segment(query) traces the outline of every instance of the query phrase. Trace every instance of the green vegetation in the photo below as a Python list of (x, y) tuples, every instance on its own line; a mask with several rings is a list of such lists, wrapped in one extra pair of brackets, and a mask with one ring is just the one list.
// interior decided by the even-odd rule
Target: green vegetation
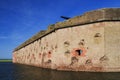
[(12, 62), (12, 59), (0, 59), (0, 62)]

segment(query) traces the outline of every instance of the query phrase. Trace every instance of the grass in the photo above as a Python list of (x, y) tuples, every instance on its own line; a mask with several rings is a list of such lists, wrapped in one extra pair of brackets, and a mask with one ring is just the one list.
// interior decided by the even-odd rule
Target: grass
[(12, 59), (0, 59), (0, 62), (12, 62)]

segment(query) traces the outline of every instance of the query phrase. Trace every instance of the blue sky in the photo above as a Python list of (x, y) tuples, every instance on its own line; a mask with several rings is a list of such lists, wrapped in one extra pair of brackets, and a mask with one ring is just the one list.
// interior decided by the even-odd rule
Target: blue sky
[(116, 8), (120, 7), (120, 0), (0, 0), (0, 59), (7, 58), (12, 58), (12, 53), (13, 49), (22, 43), (33, 35), (37, 33), (38, 31), (46, 29), (49, 24), (52, 24), (61, 21), (63, 21), (64, 20), (59, 17), (61, 16), (65, 16), (72, 17), (83, 14), (83, 13), (88, 11), (97, 9), (101, 8), (105, 8), (114, 7), (112, 8), (118, 7)]

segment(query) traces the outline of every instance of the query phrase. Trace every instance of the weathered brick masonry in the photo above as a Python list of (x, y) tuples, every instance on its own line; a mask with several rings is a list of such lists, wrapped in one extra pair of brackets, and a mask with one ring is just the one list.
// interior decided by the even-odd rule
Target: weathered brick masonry
[(107, 72), (111, 71), (112, 72), (116, 71), (120, 71), (120, 8), (109, 8), (107, 9), (103, 9), (92, 11), (86, 13), (81, 16), (77, 16), (73, 18), (66, 20), (63, 22), (59, 22), (55, 24), (48, 26), (48, 29), (45, 31), (41, 31), (37, 34), (32, 37), (16, 48), (13, 52), (13, 62), (16, 63), (25, 64), (39, 67), (55, 69), (60, 70), (82, 71), (96, 71)]

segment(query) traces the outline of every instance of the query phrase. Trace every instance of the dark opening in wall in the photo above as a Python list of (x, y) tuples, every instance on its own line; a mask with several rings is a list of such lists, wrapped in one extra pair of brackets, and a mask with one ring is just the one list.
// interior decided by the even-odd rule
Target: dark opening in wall
[(55, 49), (57, 49), (57, 43), (55, 46)]
[(100, 43), (102, 39), (102, 35), (100, 33), (96, 33), (94, 36), (94, 41), (96, 44), (100, 44)]
[(65, 41), (64, 44), (65, 47), (67, 47), (71, 44), (67, 41)]
[(65, 53), (66, 54), (70, 54), (70, 50), (66, 50)]
[(101, 37), (101, 34), (100, 33), (96, 33), (94, 37)]
[(48, 63), (51, 63), (52, 61), (50, 59), (46, 62)]
[(83, 51), (81, 50), (76, 50), (75, 52), (80, 56), (81, 55)]
[(51, 51), (47, 52), (50, 54), (51, 54)]
[(84, 64), (92, 64), (92, 60), (90, 59), (86, 60), (86, 63)]
[(69, 65), (75, 65), (73, 64), (78, 63), (78, 59), (76, 57), (72, 57), (71, 60), (71, 64)]
[(83, 41), (84, 41), (84, 39), (80, 40)]
[(83, 46), (84, 44), (85, 43), (81, 42), (78, 44)]
[(84, 46), (85, 44), (85, 40), (83, 39), (79, 41), (81, 42), (78, 43), (78, 45)]

